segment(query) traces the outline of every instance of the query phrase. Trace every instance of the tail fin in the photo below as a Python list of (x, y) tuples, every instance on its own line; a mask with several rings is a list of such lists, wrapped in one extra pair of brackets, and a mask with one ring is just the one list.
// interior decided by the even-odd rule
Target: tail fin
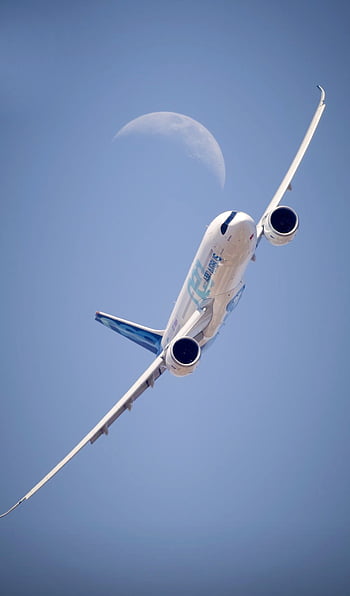
[(161, 350), (161, 343), (164, 331), (162, 330), (155, 330), (117, 317), (101, 312), (96, 312), (95, 319), (97, 321), (145, 348), (158, 355)]

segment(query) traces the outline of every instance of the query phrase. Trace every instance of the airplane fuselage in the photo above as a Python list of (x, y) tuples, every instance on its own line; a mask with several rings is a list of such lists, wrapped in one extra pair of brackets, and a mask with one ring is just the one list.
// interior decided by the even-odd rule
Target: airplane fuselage
[(207, 228), (174, 307), (165, 330), (161, 346), (165, 348), (183, 327), (197, 309), (207, 305), (207, 318), (201, 319), (200, 327), (192, 329), (191, 336), (196, 338), (201, 347), (215, 336), (228, 313), (236, 306), (244, 290), (243, 277), (245, 270), (255, 251), (257, 238), (256, 225), (253, 219), (243, 212), (227, 211), (216, 217)]

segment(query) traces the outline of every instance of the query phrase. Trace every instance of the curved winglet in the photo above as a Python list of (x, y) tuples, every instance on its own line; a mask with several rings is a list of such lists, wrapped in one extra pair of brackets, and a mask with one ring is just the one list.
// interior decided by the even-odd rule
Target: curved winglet
[(26, 498), (24, 497), (21, 499), (7, 511), (5, 513), (1, 514), (0, 513), (0, 518), (2, 518), (6, 516), (19, 506)]
[(321, 87), (323, 86), (317, 85), (317, 87), (321, 92), (321, 96), (320, 103), (325, 103), (325, 99), (326, 95), (325, 90)]

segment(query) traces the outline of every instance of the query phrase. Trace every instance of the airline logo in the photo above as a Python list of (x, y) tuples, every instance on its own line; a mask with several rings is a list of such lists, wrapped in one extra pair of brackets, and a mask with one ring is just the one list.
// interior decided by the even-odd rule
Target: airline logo
[(187, 287), (188, 288), (188, 292), (193, 302), (198, 306), (205, 300), (209, 298), (211, 290), (214, 285), (213, 277), (222, 259), (221, 257), (212, 251), (207, 265), (204, 267), (199, 260), (196, 261), (190, 276)]

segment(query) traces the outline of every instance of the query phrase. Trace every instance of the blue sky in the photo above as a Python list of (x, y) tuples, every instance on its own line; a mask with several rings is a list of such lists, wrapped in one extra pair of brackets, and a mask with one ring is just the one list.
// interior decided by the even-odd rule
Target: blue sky
[[(93, 321), (97, 309), (158, 328), (164, 327), (206, 225), (221, 211), (240, 208), (258, 219), (279, 184), (305, 132), (320, 96), (316, 84), (322, 84), (327, 92), (327, 109), (287, 198), (300, 216), (300, 231), (290, 247), (275, 248), (262, 241), (255, 262), (248, 267), (245, 296), (194, 374), (182, 380), (166, 375), (112, 426), (109, 436), (84, 449), (55, 479), (9, 517), (1, 520), (0, 559), (2, 593), (15, 596), (26, 594), (94, 594), (108, 589), (119, 595), (183, 595), (342, 594), (350, 592), (349, 562), (349, 392), (348, 388), (349, 318), (348, 248), (349, 74), (348, 8), (344, 2), (217, 2), (2, 2), (0, 11), (1, 127), (1, 315), (1, 510), (9, 508), (61, 459), (122, 395), (150, 362), (152, 355)], [(166, 138), (136, 136), (111, 141), (116, 132), (134, 117), (160, 110), (184, 113), (205, 125), (219, 142), (226, 161), (226, 184), (223, 191), (211, 172)]]

